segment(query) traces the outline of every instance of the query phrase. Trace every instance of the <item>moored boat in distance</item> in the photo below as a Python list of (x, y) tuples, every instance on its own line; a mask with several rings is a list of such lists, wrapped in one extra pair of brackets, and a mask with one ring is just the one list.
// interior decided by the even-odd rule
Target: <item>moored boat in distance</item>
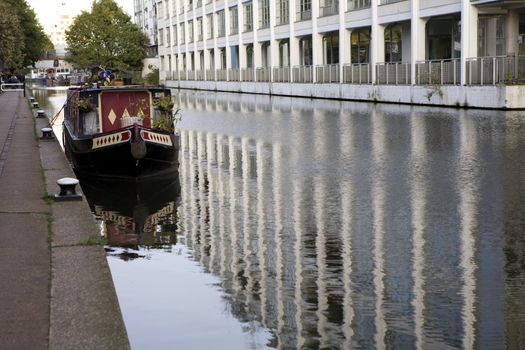
[(69, 88), (64, 113), (64, 149), (76, 173), (112, 178), (135, 179), (174, 173), (178, 171), (179, 136), (174, 127), (174, 122), (177, 113), (173, 109), (170, 90), (160, 87), (125, 86), (119, 87), (85, 88)]

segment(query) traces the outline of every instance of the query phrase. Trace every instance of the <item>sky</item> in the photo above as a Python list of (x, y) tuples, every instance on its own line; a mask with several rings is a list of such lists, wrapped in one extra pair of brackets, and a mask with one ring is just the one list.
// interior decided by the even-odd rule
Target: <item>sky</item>
[[(83, 1), (76, 0), (26, 0), (27, 2), (34, 10), (40, 23), (44, 26), (47, 24), (51, 24), (56, 21), (57, 11), (59, 7), (59, 3), (67, 3), (67, 12), (70, 14), (78, 14), (82, 10), (88, 10), (91, 8), (92, 0), (81, 0)], [(133, 19), (133, 0), (115, 0), (124, 10)]]

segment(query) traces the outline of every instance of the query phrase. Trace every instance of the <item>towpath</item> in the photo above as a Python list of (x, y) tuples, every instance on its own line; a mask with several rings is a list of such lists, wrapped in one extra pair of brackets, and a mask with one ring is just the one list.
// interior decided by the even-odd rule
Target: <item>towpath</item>
[(77, 202), (45, 202), (46, 195), (58, 192), (56, 181), (59, 177), (74, 176), (56, 140), (39, 140), (39, 129), (47, 125), (46, 119), (35, 119), (27, 100), (20, 91), (0, 94), (0, 311), (0, 350), (7, 349), (129, 349), (129, 343), (111, 277), (102, 246), (87, 243), (98, 231), (85, 199)]

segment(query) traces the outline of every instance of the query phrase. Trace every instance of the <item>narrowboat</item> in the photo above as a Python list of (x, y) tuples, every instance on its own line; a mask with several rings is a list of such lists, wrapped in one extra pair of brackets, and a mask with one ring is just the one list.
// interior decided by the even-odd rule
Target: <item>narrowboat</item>
[(77, 174), (86, 174), (110, 178), (135, 179), (176, 173), (178, 169), (179, 136), (174, 126), (178, 113), (174, 106), (169, 89), (158, 87), (130, 86), (115, 87), (114, 86), (96, 88), (74, 87), (68, 89), (67, 99), (64, 109), (63, 138), (65, 152)]

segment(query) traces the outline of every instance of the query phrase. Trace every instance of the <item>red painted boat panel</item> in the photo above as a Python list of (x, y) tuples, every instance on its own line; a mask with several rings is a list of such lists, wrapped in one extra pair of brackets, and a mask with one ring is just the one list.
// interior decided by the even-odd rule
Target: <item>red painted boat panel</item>
[(142, 125), (146, 127), (151, 127), (151, 94), (147, 91), (109, 91), (100, 92), (101, 119), (102, 132), (106, 133), (122, 128), (121, 120), (123, 116), (129, 116), (134, 117), (140, 114), (140, 110), (143, 115)]

